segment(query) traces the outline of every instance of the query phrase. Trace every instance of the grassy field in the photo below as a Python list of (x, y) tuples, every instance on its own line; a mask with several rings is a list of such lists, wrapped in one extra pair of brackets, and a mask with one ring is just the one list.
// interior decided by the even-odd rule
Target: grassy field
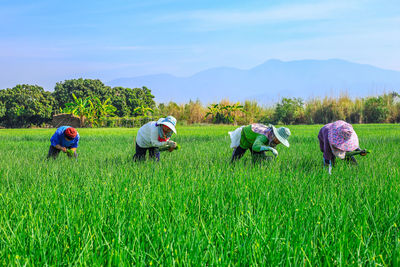
[(394, 265), (400, 263), (400, 151), (400, 127), (396, 125), (355, 125), (361, 147), (370, 149), (374, 152), (365, 157), (358, 157), (359, 167), (350, 166), (340, 161), (330, 177), (322, 165), (322, 154), (319, 149), (317, 136), (320, 126), (292, 126), (291, 148), (278, 146), (279, 158), (273, 162), (252, 166), (249, 152), (234, 166), (229, 164), (231, 153), (227, 131), (235, 128), (231, 126), (193, 126), (177, 127), (179, 135), (174, 139), (182, 145), (182, 149), (173, 153), (165, 152), (161, 155), (161, 162), (132, 163), (134, 137), (138, 129), (80, 129), (79, 161), (70, 160), (63, 154), (56, 160), (45, 160), (54, 129), (0, 130), (0, 264), (31, 265), (55, 264), (120, 265), (257, 265)]

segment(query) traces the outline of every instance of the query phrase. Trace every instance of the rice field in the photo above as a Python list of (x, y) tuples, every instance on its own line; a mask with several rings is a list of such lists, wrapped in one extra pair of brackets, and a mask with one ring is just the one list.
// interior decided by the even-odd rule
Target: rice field
[(131, 160), (134, 152), (134, 138), (138, 129), (80, 129), (79, 159), (75, 161), (62, 154), (57, 160), (45, 160), (54, 129), (0, 129), (0, 265), (189, 265), (310, 265), (314, 266), (337, 265), (400, 265), (400, 151), (400, 129), (398, 125), (381, 124), (377, 125), (354, 125), (362, 148), (371, 149), (372, 153), (365, 157), (357, 157), (359, 165), (355, 167), (339, 161), (331, 176), (322, 166), (322, 154), (319, 150), (317, 135), (321, 125), (305, 126), (291, 126), (290, 148), (278, 146), (279, 156), (275, 161), (257, 165), (251, 165), (250, 151), (234, 166), (229, 163), (232, 150), (227, 132), (236, 128), (232, 126), (177, 126), (178, 135), (172, 137), (183, 147), (178, 151), (162, 153), (160, 162), (135, 163)]

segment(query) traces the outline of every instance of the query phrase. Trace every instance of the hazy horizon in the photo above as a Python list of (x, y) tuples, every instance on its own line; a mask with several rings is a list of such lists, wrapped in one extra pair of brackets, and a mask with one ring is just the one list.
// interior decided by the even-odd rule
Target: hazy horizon
[(75, 78), (97, 78), (106, 82), (117, 78), (166, 73), (179, 77), (186, 77), (210, 68), (225, 67), (248, 69), (263, 63), (270, 58), (288, 61), (308, 59), (322, 60), (335, 58), (390, 70), (400, 71), (400, 54), (398, 50), (400, 43), (400, 5), (395, 1), (314, 1), (298, 0), (283, 4), (279, 1), (264, 1), (254, 0), (242, 2), (204, 0), (199, 3), (193, 2), (164, 0), (140, 1), (57, 1), (41, 0), (33, 2), (3, 0), (0, 4), (0, 12), (3, 22), (0, 26), (0, 88), (8, 88), (20, 83), (37, 84), (51, 91), (57, 82)]

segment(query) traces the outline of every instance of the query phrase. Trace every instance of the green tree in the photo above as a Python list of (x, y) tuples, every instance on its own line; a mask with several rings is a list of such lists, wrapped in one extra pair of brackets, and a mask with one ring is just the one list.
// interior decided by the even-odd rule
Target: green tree
[(151, 90), (146, 87), (141, 87), (143, 88), (133, 88), (135, 89), (126, 88), (126, 93), (127, 105), (132, 115), (133, 113), (134, 115), (134, 110), (138, 107), (142, 106), (147, 107), (154, 109), (155, 107), (154, 97), (151, 93)]
[(135, 115), (133, 116), (137, 116), (140, 114), (135, 114), (135, 109), (139, 107), (143, 107), (148, 108), (154, 110), (155, 106), (154, 97), (151, 93), (150, 89), (146, 87), (138, 88), (134, 88), (114, 87), (111, 91), (112, 93), (110, 97), (111, 101), (111, 104), (117, 108), (116, 115), (121, 117)]
[(78, 98), (84, 99), (88, 97), (92, 98), (97, 97), (104, 101), (112, 96), (112, 92), (110, 87), (105, 85), (99, 80), (87, 79), (76, 79), (66, 80), (62, 82), (57, 83), (53, 95), (56, 100), (59, 107), (64, 107), (65, 103), (70, 103), (74, 101), (74, 98), (72, 97), (72, 93)]
[(115, 114), (120, 117), (127, 117), (131, 115), (132, 115), (132, 111), (128, 105), (128, 100), (129, 95), (127, 91), (133, 89), (121, 87), (115, 87), (113, 88), (112, 89), (112, 97), (110, 97), (111, 101), (111, 104), (116, 107), (116, 109)]
[(68, 113), (70, 113), (74, 115), (79, 116), (80, 120), (80, 127), (84, 127), (85, 123), (85, 119), (87, 118), (90, 113), (89, 106), (90, 97), (86, 97), (85, 99), (79, 98), (76, 97), (74, 93), (72, 93), (73, 98), (74, 102), (68, 103), (66, 103), (63, 112)]
[(140, 106), (134, 109), (134, 115), (137, 116), (148, 116), (149, 113), (153, 113), (154, 111), (150, 107)]
[(40, 125), (44, 123), (48, 123), (52, 120), (53, 108), (55, 101), (50, 92), (46, 92), (41, 86), (23, 84), (21, 85), (17, 85), (11, 89), (0, 90), (0, 123), (7, 127), (26, 127), (32, 124), (35, 125)]
[(91, 126), (102, 126), (104, 121), (107, 117), (114, 116), (115, 116), (114, 112), (117, 110), (114, 106), (110, 104), (111, 100), (110, 98), (101, 103), (101, 101), (98, 97), (94, 97), (93, 101), (89, 99), (88, 101), (89, 103), (89, 108), (87, 114)]
[(155, 106), (154, 97), (151, 93), (151, 90), (146, 87), (138, 88), (132, 88), (116, 87), (112, 88), (103, 84), (100, 80), (84, 79), (76, 79), (68, 80), (56, 84), (54, 93), (53, 94), (58, 103), (58, 107), (62, 107), (66, 104), (74, 101), (72, 94), (73, 92), (77, 98), (84, 98), (89, 97), (93, 100), (96, 96), (102, 101), (111, 100), (110, 104), (118, 108), (115, 112), (117, 116), (124, 117), (133, 115), (136, 108), (142, 106), (154, 109)]
[(220, 120), (221, 114), (222, 113), (221, 106), (218, 104), (212, 104), (206, 108), (208, 108), (207, 114), (206, 112), (205, 118), (206, 118), (211, 115), (212, 122), (214, 123), (218, 123), (219, 118)]
[(1, 100), (0, 102), (0, 118), (4, 116), (6, 113), (6, 107), (5, 102), (4, 104)]
[(213, 123), (235, 123), (236, 121), (237, 113), (242, 113), (244, 112), (243, 105), (240, 105), (240, 103), (230, 104), (226, 104), (221, 103), (217, 104), (213, 104), (209, 106), (208, 107), (208, 111), (205, 116), (205, 118), (211, 115), (211, 116)]
[(389, 114), (389, 110), (385, 102), (383, 97), (371, 97), (366, 99), (364, 103), (364, 113), (363, 115), (365, 122), (370, 123), (378, 123), (385, 122), (386, 119), (388, 114)]
[(275, 109), (274, 117), (275, 123), (277, 123), (281, 122), (285, 124), (303, 123), (305, 120), (304, 113), (304, 104), (301, 98), (283, 98), (281, 102), (277, 104), (276, 108)]
[(236, 123), (236, 119), (238, 111), (239, 112), (244, 112), (244, 106), (242, 105), (238, 102), (239, 103), (232, 104), (230, 105), (228, 104), (222, 107), (222, 111), (223, 109), (225, 111), (224, 122), (235, 123)]

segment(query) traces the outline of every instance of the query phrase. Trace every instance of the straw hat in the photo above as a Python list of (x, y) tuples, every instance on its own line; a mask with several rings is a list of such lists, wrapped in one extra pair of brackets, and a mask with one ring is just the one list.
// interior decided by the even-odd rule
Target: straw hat
[(281, 127), (277, 129), (273, 126), (272, 125), (273, 132), (275, 136), (280, 142), (281, 143), (287, 147), (289, 147), (289, 144), (288, 139), (291, 134), (289, 128), (283, 127)]

